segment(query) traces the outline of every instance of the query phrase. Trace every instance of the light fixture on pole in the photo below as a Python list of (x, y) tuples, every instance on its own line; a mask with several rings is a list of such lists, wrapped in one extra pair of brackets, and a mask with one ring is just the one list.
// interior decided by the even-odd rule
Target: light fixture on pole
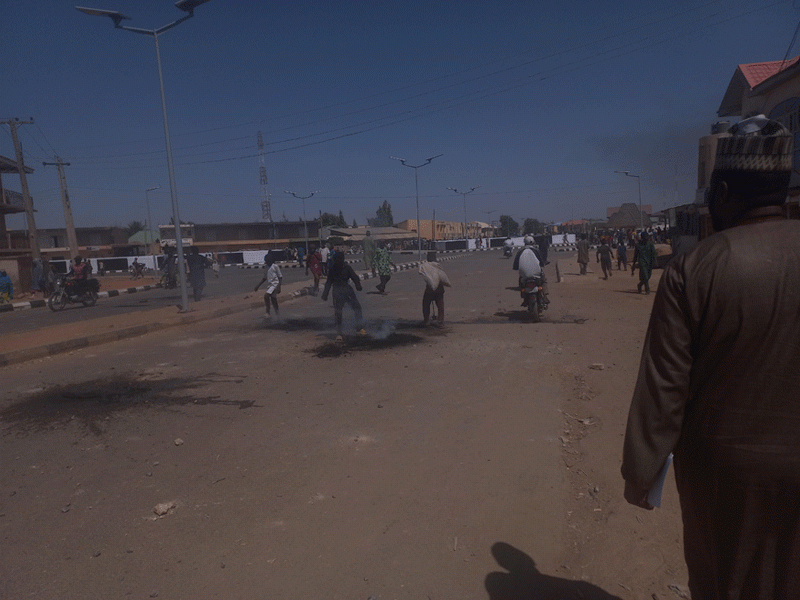
[(421, 230), (419, 206), (419, 194), (417, 169), (431, 163), (434, 159), (444, 155), (440, 154), (427, 158), (423, 164), (414, 166), (415, 165), (408, 165), (405, 159), (392, 156), (391, 159), (399, 160), (404, 166), (414, 169), (415, 175), (416, 197), (416, 219), (418, 238), (418, 257), (421, 262), (421, 235), (420, 230)]
[(644, 230), (643, 221), (642, 203), (641, 196), (641, 183), (640, 176), (631, 174), (629, 171), (623, 171), (615, 170), (614, 173), (622, 174), (629, 177), (633, 177), (637, 179), (638, 183), (639, 199), (640, 226), (641, 229)]
[(111, 18), (116, 28), (150, 36), (154, 39), (155, 45), (161, 96), (162, 111), (164, 128), (173, 216), (176, 233), (176, 246), (178, 262), (178, 271), (181, 294), (181, 307), (180, 312), (188, 312), (188, 299), (185, 262), (183, 251), (181, 223), (179, 216), (178, 201), (174, 173), (171, 144), (167, 114), (162, 70), (158, 40), (158, 36), (188, 19), (194, 16), (194, 9), (209, 0), (180, 0), (174, 4), (179, 9), (187, 13), (185, 16), (158, 29), (150, 30), (120, 25), (122, 20), (131, 20), (131, 18), (118, 12), (108, 10), (79, 7), (75, 9), (90, 15), (107, 17)]
[(464, 231), (465, 247), (468, 252), (469, 248), (469, 245), (467, 237), (467, 222), (466, 199), (466, 195), (473, 192), (481, 186), (473, 186), (469, 191), (463, 192), (460, 191), (455, 188), (448, 187), (447, 189), (453, 191), (458, 194), (461, 194), (463, 199), (464, 215)]
[(306, 217), (305, 208), (305, 200), (312, 197), (315, 194), (319, 192), (319, 190), (313, 191), (307, 196), (299, 196), (294, 192), (285, 190), (284, 193), (289, 194), (302, 201), (303, 219), (304, 226), (305, 248), (305, 253), (307, 257), (309, 251), (308, 244), (308, 233)]
[(154, 254), (152, 251), (152, 241), (151, 237), (152, 229), (152, 222), (149, 201), (149, 192), (160, 188), (162, 186), (159, 185), (154, 187), (148, 188), (145, 190), (146, 204), (148, 219), (148, 226), (146, 236), (147, 245), (150, 250), (153, 265), (153, 269), (156, 274), (158, 271), (158, 265)]

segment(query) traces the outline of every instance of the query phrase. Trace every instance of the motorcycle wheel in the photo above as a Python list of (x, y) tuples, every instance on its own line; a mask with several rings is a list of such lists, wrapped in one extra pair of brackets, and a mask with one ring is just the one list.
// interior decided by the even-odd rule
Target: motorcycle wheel
[(97, 293), (94, 291), (88, 291), (83, 295), (82, 300), (83, 305), (87, 307), (95, 305), (97, 301), (98, 297)]
[(54, 292), (49, 298), (47, 303), (49, 308), (54, 312), (60, 311), (64, 309), (67, 303), (67, 295), (62, 291), (60, 292)]
[(532, 322), (538, 323), (541, 319), (540, 311), (537, 299), (534, 297), (530, 297), (528, 303), (528, 309)]

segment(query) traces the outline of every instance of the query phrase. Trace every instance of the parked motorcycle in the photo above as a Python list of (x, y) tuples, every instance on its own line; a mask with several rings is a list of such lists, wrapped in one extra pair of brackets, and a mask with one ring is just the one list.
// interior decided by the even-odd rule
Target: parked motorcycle
[(47, 304), (50, 309), (55, 312), (63, 310), (68, 303), (75, 303), (80, 302), (87, 306), (92, 306), (96, 304), (100, 287), (100, 283), (97, 279), (91, 278), (84, 282), (80, 282), (74, 279), (69, 279), (65, 276), (61, 276), (56, 279), (55, 289), (48, 299)]
[(527, 306), (533, 322), (539, 322), (543, 311), (547, 309), (547, 304), (544, 299), (541, 277), (537, 277), (526, 278), (521, 288), (521, 294), (523, 298), (523, 306)]

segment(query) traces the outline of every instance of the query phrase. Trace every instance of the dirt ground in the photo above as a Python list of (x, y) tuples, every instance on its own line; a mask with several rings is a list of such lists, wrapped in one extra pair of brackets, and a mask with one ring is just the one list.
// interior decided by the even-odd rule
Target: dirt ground
[(619, 466), (627, 411), (653, 296), (635, 294), (636, 278), (616, 271), (609, 281), (598, 277), (599, 265), (582, 278), (573, 259), (555, 256), (548, 268), (553, 304), (542, 323), (526, 323), (508, 262), (483, 252), (443, 264), (454, 286), (446, 292), (447, 325), (443, 330), (419, 327), (420, 277), (411, 271), (394, 275), (387, 296), (361, 293), (369, 336), (334, 344), (330, 306), (310, 297), (282, 305), (280, 318), (268, 323), (255, 311), (3, 369), (0, 495), (0, 595), (4, 598), (333, 599), (665, 599), (679, 598), (686, 582), (677, 494), (670, 476), (661, 510), (642, 511), (624, 503)]

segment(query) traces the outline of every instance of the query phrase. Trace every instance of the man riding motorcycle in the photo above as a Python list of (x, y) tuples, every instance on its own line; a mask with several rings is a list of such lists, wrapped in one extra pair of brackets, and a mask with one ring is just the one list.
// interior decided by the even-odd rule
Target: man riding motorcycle
[(524, 284), (527, 279), (535, 277), (540, 277), (542, 282), (542, 294), (545, 305), (549, 304), (549, 290), (545, 274), (543, 268), (544, 261), (541, 256), (532, 236), (525, 236), (523, 248), (519, 250), (514, 260), (513, 269), (519, 271), (519, 286), (522, 292), (523, 300), (522, 306), (527, 306), (529, 298), (524, 292)]
[(80, 295), (85, 289), (86, 283), (88, 279), (88, 274), (87, 263), (83, 261), (82, 256), (78, 255), (73, 259), (73, 262), (67, 275), (75, 280), (77, 284), (77, 290)]

